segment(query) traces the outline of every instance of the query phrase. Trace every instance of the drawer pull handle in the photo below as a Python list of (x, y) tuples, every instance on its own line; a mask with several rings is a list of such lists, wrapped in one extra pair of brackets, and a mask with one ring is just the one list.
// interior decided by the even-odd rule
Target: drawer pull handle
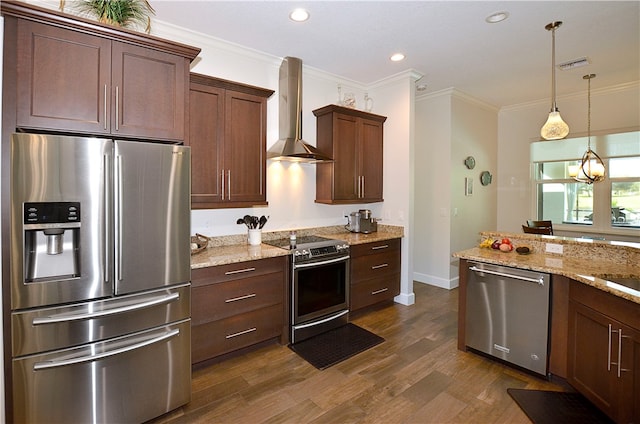
[(253, 267), (249, 268), (241, 269), (238, 270), (230, 271), (225, 272), (225, 275), (230, 275), (247, 272), (255, 271), (255, 268)]
[(374, 269), (379, 269), (384, 268), (390, 266), (386, 263), (378, 265), (376, 265), (371, 267), (371, 269), (376, 270)]
[(388, 288), (382, 288), (384, 289), (380, 289), (372, 292), (371, 294), (374, 295), (382, 293), (388, 291)]
[(374, 246), (370, 249), (374, 250), (385, 249), (389, 247), (389, 246), (385, 244), (386, 245)]
[(254, 327), (243, 331), (232, 334), (227, 335), (226, 338), (226, 339), (230, 339), (239, 336), (256, 331), (257, 329), (258, 328)]
[(227, 299), (226, 298), (225, 303), (229, 303), (233, 302), (247, 299), (255, 297), (256, 295), (257, 294), (254, 293), (250, 294), (233, 298)]

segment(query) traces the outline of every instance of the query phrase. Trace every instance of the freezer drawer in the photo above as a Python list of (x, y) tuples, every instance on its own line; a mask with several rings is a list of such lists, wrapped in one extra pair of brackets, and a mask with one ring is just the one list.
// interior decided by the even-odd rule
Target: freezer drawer
[(189, 283), (176, 287), (160, 289), (132, 295), (56, 307), (44, 308), (12, 313), (12, 356), (16, 357), (95, 342), (151, 328), (190, 317), (190, 285)]
[(467, 293), (466, 326), (466, 346), (542, 375), (547, 374), (550, 279), (549, 274), (483, 263), (469, 262)]
[(140, 423), (158, 416), (190, 401), (191, 386), (190, 323), (190, 319), (159, 327), (110, 340), (12, 360), (13, 371), (14, 423)]

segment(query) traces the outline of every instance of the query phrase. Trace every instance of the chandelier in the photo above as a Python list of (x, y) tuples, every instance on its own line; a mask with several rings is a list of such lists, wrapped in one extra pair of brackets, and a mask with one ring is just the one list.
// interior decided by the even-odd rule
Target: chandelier
[(550, 112), (547, 120), (541, 129), (541, 137), (546, 140), (556, 140), (565, 138), (569, 132), (569, 126), (563, 121), (556, 104), (556, 92), (555, 69), (555, 30), (562, 25), (562, 20), (546, 24), (545, 29), (551, 31), (552, 35), (552, 103)]
[(591, 131), (591, 102), (590, 95), (591, 79), (597, 76), (594, 74), (589, 74), (582, 77), (588, 81), (588, 147), (582, 158), (579, 166), (574, 165), (569, 167), (569, 175), (577, 181), (590, 184), (604, 180), (605, 176), (605, 167), (601, 158), (592, 150), (590, 145)]

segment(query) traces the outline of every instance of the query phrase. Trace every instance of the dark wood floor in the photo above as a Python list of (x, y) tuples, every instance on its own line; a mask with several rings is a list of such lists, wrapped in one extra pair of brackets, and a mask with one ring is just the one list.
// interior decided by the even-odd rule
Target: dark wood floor
[(457, 327), (457, 290), (450, 291), (417, 283), (413, 286), (417, 301), (412, 307), (395, 304), (354, 319), (353, 322), (385, 338), (384, 343), (323, 371), (317, 370), (285, 346), (271, 345), (254, 352), (194, 371), (192, 386), (192, 400), (189, 404), (155, 420), (153, 424), (212, 423), (502, 423), (530, 423), (528, 419), (506, 392), (508, 388), (522, 388), (562, 390), (559, 386), (472, 353), (458, 351), (456, 347)]

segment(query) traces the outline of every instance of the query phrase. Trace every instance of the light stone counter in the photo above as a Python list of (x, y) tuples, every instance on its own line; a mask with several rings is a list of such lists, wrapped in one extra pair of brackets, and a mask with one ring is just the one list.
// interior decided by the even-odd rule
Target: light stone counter
[(209, 247), (203, 251), (191, 256), (191, 268), (195, 269), (228, 264), (275, 257), (280, 256), (287, 256), (289, 251), (264, 244), (257, 246), (251, 246), (245, 243), (245, 244), (226, 245)]
[[(509, 238), (514, 246), (529, 246), (533, 253), (526, 255), (517, 254), (514, 250), (510, 252), (504, 252), (488, 248), (481, 248), (477, 247), (454, 253), (454, 257), (519, 268), (551, 273), (565, 276), (634, 302), (640, 304), (640, 292), (626, 288), (606, 279), (607, 278), (640, 278), (640, 243), (622, 243), (561, 237), (489, 232), (482, 232), (481, 239), (489, 238), (494, 239)], [(563, 246), (563, 254), (545, 253), (546, 243), (559, 244)]]
[[(191, 268), (195, 269), (248, 261), (289, 255), (289, 251), (268, 245), (264, 241), (272, 240), (289, 237), (289, 231), (281, 231), (277, 232), (264, 232), (262, 236), (263, 243), (259, 246), (248, 246), (246, 235), (239, 235), (216, 237), (210, 238), (207, 249), (201, 252), (191, 256)], [(378, 231), (370, 234), (350, 233), (342, 226), (324, 227), (296, 230), (296, 236), (315, 235), (344, 241), (350, 245), (381, 241), (403, 237), (403, 227), (383, 225), (378, 225)]]

